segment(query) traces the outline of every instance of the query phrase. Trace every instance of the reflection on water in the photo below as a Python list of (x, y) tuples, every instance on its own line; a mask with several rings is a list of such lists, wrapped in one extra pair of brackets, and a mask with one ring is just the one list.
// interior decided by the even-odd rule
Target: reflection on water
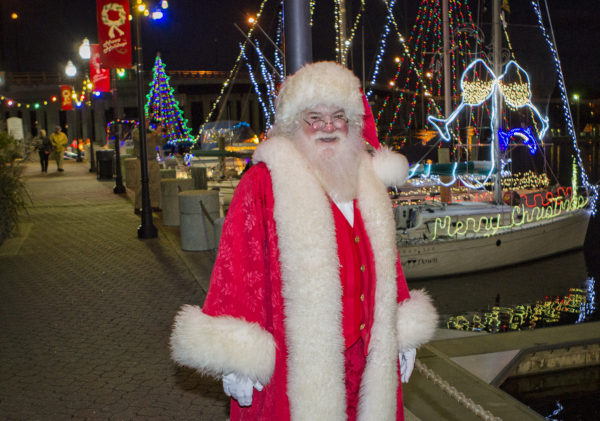
[[(600, 281), (600, 215), (591, 221), (585, 249), (538, 261), (486, 272), (414, 282), (409, 282), (409, 288), (426, 288), (434, 299), (443, 322), (453, 328), (496, 332), (554, 325), (558, 323), (580, 323), (585, 321), (600, 320), (596, 302)], [(600, 420), (596, 410), (600, 397), (600, 365), (586, 368), (509, 379), (502, 385), (503, 389), (542, 415), (548, 420)]]
[(448, 317), (446, 328), (458, 330), (495, 333), (537, 328), (572, 323), (580, 323), (590, 318), (595, 313), (595, 281), (593, 277), (589, 277), (585, 282), (585, 288), (569, 288), (568, 294), (562, 297), (546, 298), (533, 304), (521, 304), (510, 307), (492, 306), (490, 310), (482, 313), (478, 312)]
[(573, 252), (529, 263), (478, 273), (418, 281), (409, 281), (410, 289), (425, 288), (432, 295), (444, 325), (452, 319), (454, 324), (473, 330), (474, 325), (480, 330), (502, 331), (517, 327), (528, 328), (533, 324), (537, 327), (556, 321), (556, 317), (573, 323), (583, 320), (600, 320), (595, 304), (600, 270), (594, 266), (594, 257), (587, 258), (583, 250)]
[(600, 400), (600, 365), (543, 374), (508, 378), (500, 388), (525, 404), (549, 420), (564, 421), (578, 421), (583, 420), (588, 421), (600, 419), (597, 409), (597, 405)]

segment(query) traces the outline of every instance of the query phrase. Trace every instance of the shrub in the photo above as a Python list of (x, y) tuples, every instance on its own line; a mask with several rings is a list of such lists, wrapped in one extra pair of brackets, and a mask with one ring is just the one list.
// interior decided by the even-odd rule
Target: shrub
[(25, 209), (26, 199), (28, 196), (25, 185), (21, 177), (23, 169), (20, 158), (18, 145), (15, 139), (4, 131), (0, 131), (0, 245), (12, 234), (17, 225), (20, 210)]

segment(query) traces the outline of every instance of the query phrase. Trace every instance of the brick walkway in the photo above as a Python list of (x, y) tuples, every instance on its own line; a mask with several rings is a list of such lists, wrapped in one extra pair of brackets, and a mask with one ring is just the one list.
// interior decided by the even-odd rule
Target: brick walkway
[[(0, 249), (0, 420), (226, 420), (229, 403), (220, 383), (174, 365), (169, 358), (168, 340), (173, 317), (182, 303), (201, 304), (204, 298), (213, 257), (212, 252), (181, 252), (178, 227), (162, 227), (159, 212), (154, 218), (159, 234), (157, 239), (139, 240), (136, 232), (141, 219), (134, 214), (131, 198), (113, 194), (114, 181), (99, 181), (88, 172), (89, 164), (68, 161), (64, 173), (57, 173), (51, 161), (49, 174), (40, 174), (38, 162), (26, 164), (25, 179), (31, 195), (31, 205), (22, 218), (21, 235), (4, 243)], [(499, 295), (505, 305), (534, 301), (545, 295), (562, 295), (572, 286), (579, 286), (586, 277), (584, 253), (580, 251), (555, 258), (516, 267), (463, 276), (459, 281), (444, 279), (409, 283), (411, 288), (428, 288), (441, 314), (454, 314), (489, 307)], [(406, 387), (406, 402), (429, 395), (420, 388), (416, 374), (417, 384)], [(436, 405), (426, 400), (412, 409), (418, 412)], [(472, 380), (464, 386), (468, 394), (470, 383), (477, 391), (478, 383)], [(526, 281), (534, 278), (545, 279), (541, 282)]]
[(195, 273), (189, 262), (196, 262), (196, 268), (210, 269), (210, 255), (199, 253), (184, 257), (178, 249), (173, 231), (159, 225), (159, 238), (141, 241), (137, 237), (138, 216), (134, 215), (131, 198), (113, 194), (114, 181), (99, 181), (88, 171), (89, 163), (66, 162), (64, 174), (56, 172), (52, 161), (48, 174), (41, 174), (37, 163), (27, 163), (25, 178), (31, 197), (31, 205), (22, 219), (21, 236), (6, 242), (0, 249), (0, 401), (0, 418), (10, 420), (164, 420), (226, 420), (229, 405), (220, 383), (174, 365), (169, 358), (168, 340), (173, 317), (182, 303), (201, 303), (206, 293), (199, 280), (206, 283), (207, 273)]

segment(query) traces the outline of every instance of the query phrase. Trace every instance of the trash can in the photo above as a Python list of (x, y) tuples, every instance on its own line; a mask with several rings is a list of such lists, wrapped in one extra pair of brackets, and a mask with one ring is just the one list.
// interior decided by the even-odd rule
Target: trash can
[(193, 183), (191, 179), (184, 179), (169, 178), (160, 180), (160, 199), (163, 223), (166, 226), (180, 226), (180, 215), (178, 195), (181, 191), (190, 190), (193, 188)]
[(111, 180), (113, 177), (113, 168), (114, 154), (114, 150), (96, 150), (97, 179), (102, 180)]
[(138, 174), (137, 158), (127, 158), (124, 160), (125, 172), (125, 179), (127, 188), (135, 191), (137, 183), (141, 182), (141, 174)]
[(199, 251), (210, 250), (216, 248), (215, 224), (219, 217), (219, 201), (218, 192), (213, 190), (190, 190), (179, 193), (180, 227), (181, 246), (184, 251)]

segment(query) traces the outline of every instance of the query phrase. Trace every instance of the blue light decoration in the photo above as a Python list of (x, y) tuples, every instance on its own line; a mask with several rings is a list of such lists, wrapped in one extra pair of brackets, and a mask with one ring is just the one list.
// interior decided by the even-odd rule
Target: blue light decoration
[(530, 154), (534, 155), (537, 150), (537, 143), (530, 126), (525, 128), (515, 128), (511, 129), (507, 132), (505, 132), (501, 129), (498, 130), (499, 144), (501, 150), (505, 151), (511, 138), (516, 137), (523, 139), (523, 143), (529, 147)]
[(559, 401), (556, 401), (556, 409), (549, 415), (545, 417), (545, 421), (559, 421), (558, 415), (563, 411), (564, 407)]
[(532, 0), (531, 3), (538, 20), (538, 24), (542, 33), (542, 35), (548, 46), (552, 55), (557, 73), (564, 115), (568, 131), (572, 141), (574, 149), (576, 152), (576, 157), (584, 187), (588, 190), (592, 192), (590, 200), (592, 215), (596, 215), (596, 202), (598, 198), (598, 186), (591, 183), (585, 170), (582, 159), (582, 154), (578, 145), (571, 112), (563, 74), (557, 50), (552, 39), (546, 30), (539, 5), (536, 0)]
[(263, 111), (265, 118), (265, 122), (267, 129), (271, 126), (270, 118), (270, 114), (268, 109), (262, 97), (259, 86), (257, 82), (251, 65), (245, 53), (244, 48), (240, 45), (241, 54), (247, 65), (250, 78), (257, 96), (259, 102)]
[(574, 322), (577, 324), (583, 322), (587, 319), (594, 313), (596, 309), (595, 302), (595, 277), (589, 277), (585, 283), (585, 293), (587, 293), (587, 300), (581, 302), (578, 321)]
[(155, 9), (151, 14), (151, 18), (154, 20), (158, 20), (162, 19), (164, 15), (162, 10), (160, 9)]
[[(266, 60), (263, 53), (258, 40), (256, 38), (255, 42), (256, 50), (259, 60), (261, 71), (262, 76), (264, 81), (266, 85), (267, 93), (267, 100), (268, 100), (270, 116), (265, 116), (267, 120), (271, 121), (271, 116), (275, 117), (275, 108), (274, 104), (276, 96), (276, 91), (275, 84), (273, 78), (267, 70), (266, 65)], [(268, 127), (271, 125), (267, 125), (267, 129)]]
[(369, 85), (371, 88), (369, 88), (366, 94), (367, 98), (369, 98), (373, 92), (372, 87), (373, 87), (377, 78), (379, 71), (379, 67), (381, 63), (386, 47), (386, 40), (389, 33), (393, 18), (393, 10), (396, 0), (391, 0), (388, 5), (388, 15), (387, 15), (383, 33), (382, 33), (379, 44), (379, 48), (375, 64), (375, 68)]
[[(447, 119), (431, 116), (426, 117), (429, 122), (438, 132), (443, 141), (451, 141), (450, 125), (454, 123), (465, 107), (476, 107), (480, 106), (492, 98), (497, 89), (510, 109), (529, 108), (539, 119), (542, 127), (538, 134), (539, 139), (543, 138), (549, 127), (548, 118), (543, 116), (532, 103), (529, 76), (515, 61), (511, 60), (506, 64), (503, 74), (497, 77), (492, 70), (483, 59), (476, 59), (466, 68), (461, 77), (460, 84), (462, 95), (462, 101)], [(477, 189), (483, 188), (496, 169), (493, 158), (494, 154), (494, 144), (491, 142), (490, 153), (490, 161), (492, 165), (483, 182), (470, 183), (462, 177), (453, 173), (450, 183), (440, 183), (446, 186), (452, 185), (459, 178), (467, 187)], [(502, 111), (496, 109), (496, 105), (492, 102), (491, 109), (490, 130), (497, 113)], [(482, 66), (478, 71), (474, 68), (478, 65)], [(534, 146), (537, 143), (531, 135)]]
[[(275, 43), (277, 45), (283, 45), (282, 38), (283, 40), (283, 6), (278, 13), (278, 19), (276, 32)], [(285, 77), (284, 58), (276, 48), (274, 51), (274, 62), (279, 72), (279, 74)]]
[(155, 130), (161, 124), (165, 130), (163, 137), (168, 144), (173, 144), (185, 142), (193, 143), (194, 139), (191, 135), (191, 131), (188, 125), (187, 119), (183, 118), (183, 114), (173, 93), (173, 89), (170, 85), (169, 81), (169, 77), (166, 73), (164, 64), (158, 54), (156, 57), (153, 69), (153, 78), (150, 84), (150, 91), (146, 98), (145, 113), (151, 129)]

